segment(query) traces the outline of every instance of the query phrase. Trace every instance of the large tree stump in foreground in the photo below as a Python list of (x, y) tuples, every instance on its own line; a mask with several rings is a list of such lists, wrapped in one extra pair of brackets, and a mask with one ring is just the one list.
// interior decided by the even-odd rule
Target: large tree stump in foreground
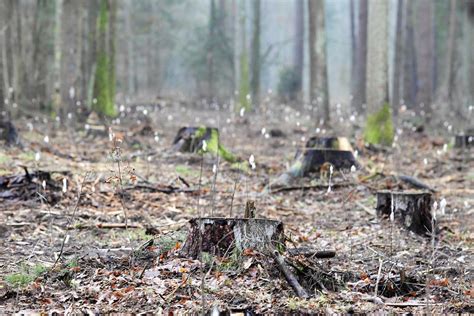
[(275, 220), (246, 218), (195, 218), (190, 220), (190, 229), (186, 240), (181, 251), (181, 255), (192, 258), (198, 258), (201, 249), (200, 244), (202, 237), (202, 251), (218, 256), (223, 256), (230, 255), (234, 249), (241, 251), (249, 248), (261, 251), (284, 247), (284, 234), (283, 223)]
[(377, 192), (377, 204), (376, 209), (378, 217), (387, 217), (389, 218), (393, 209), (394, 216), (394, 220), (407, 229), (418, 234), (425, 234), (432, 231), (432, 216), (431, 212), (433, 203), (432, 195), (428, 192), (394, 192), (385, 190)]

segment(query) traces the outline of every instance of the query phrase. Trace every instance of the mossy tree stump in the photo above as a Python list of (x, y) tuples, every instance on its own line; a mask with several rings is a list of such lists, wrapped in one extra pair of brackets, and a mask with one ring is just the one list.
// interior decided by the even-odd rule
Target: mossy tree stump
[(230, 256), (234, 250), (241, 251), (249, 248), (257, 250), (262, 252), (266, 252), (270, 249), (284, 249), (284, 231), (282, 222), (274, 220), (246, 218), (195, 218), (190, 220), (190, 229), (186, 240), (181, 251), (181, 255), (190, 258), (197, 258), (201, 251), (218, 256)]
[(376, 212), (379, 217), (390, 218), (393, 209), (394, 218), (400, 225), (415, 233), (423, 235), (432, 231), (432, 216), (431, 212), (433, 203), (432, 194), (428, 192), (394, 192), (385, 190), (377, 192), (377, 201)]
[[(199, 127), (182, 127), (178, 132), (173, 142), (173, 150), (184, 152), (201, 153), (208, 152), (213, 154), (217, 154), (225, 160), (229, 162), (236, 162), (237, 158), (220, 143), (219, 133), (218, 128), (201, 126)], [(204, 141), (207, 144), (204, 146)]]

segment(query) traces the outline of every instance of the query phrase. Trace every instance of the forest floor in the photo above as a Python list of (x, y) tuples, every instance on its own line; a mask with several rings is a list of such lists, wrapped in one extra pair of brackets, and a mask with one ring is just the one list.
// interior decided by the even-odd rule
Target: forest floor
[[(84, 123), (74, 130), (69, 123), (64, 128), (42, 116), (15, 120), (24, 148), (0, 148), (0, 313), (54, 311), (71, 313), (140, 312), (201, 312), (203, 301), (207, 310), (245, 311), (249, 314), (284, 313), (360, 313), (380, 311), (389, 312), (474, 312), (473, 244), (474, 238), (474, 149), (455, 149), (450, 144), (452, 137), (447, 132), (430, 135), (426, 132), (416, 132), (408, 123), (400, 124), (395, 147), (370, 149), (363, 147), (358, 120), (334, 118), (339, 124), (323, 135), (337, 133), (350, 139), (362, 168), (354, 172), (334, 172), (331, 191), (328, 181), (317, 174), (296, 180), (291, 189), (270, 193), (265, 187), (287, 169), (297, 151), (316, 130), (310, 117), (288, 107), (277, 107), (240, 117), (229, 110), (189, 109), (179, 105), (135, 107), (111, 127), (120, 141), (120, 158), (112, 153), (114, 146), (106, 132), (101, 136), (84, 130)], [(256, 216), (283, 221), (288, 248), (307, 247), (317, 250), (335, 250), (337, 256), (329, 259), (287, 258), (289, 263), (295, 260), (306, 265), (307, 271), (293, 270), (311, 295), (309, 299), (298, 298), (271, 257), (257, 251), (245, 251), (237, 258), (206, 258), (205, 262), (179, 257), (179, 250), (186, 236), (189, 219), (200, 216), (242, 216), (248, 199), (256, 200)], [(438, 204), (444, 198), (447, 203), (445, 215), (438, 214), (434, 248), (431, 237), (417, 235), (390, 221), (377, 218), (375, 213), (376, 191), (381, 189), (404, 190), (414, 188), (396, 178), (397, 173), (414, 176), (436, 190), (434, 197)], [(222, 145), (245, 161), (254, 154), (256, 168), (241, 170), (223, 160), (219, 162), (214, 190), (214, 156), (172, 152), (171, 145), (179, 127), (201, 125), (219, 126)], [(285, 137), (264, 136), (272, 129), (284, 131)], [(25, 166), (32, 179), (25, 177)], [(126, 213), (128, 228), (124, 227)]]

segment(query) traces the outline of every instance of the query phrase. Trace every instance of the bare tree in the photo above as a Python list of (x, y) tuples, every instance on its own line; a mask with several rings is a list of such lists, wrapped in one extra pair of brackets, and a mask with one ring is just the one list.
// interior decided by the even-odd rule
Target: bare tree
[(400, 75), (402, 66), (402, 48), (403, 50), (402, 41), (402, 37), (401, 33), (402, 25), (403, 12), (404, 0), (397, 0), (396, 28), (395, 33), (395, 47), (393, 65), (392, 91), (391, 103), (394, 115), (397, 115), (400, 104), (400, 83), (401, 79)]
[(366, 88), (367, 102), (367, 110), (368, 114), (378, 112), (384, 104), (388, 101), (388, 24), (388, 1), (369, 0), (368, 36), (367, 59), (367, 84)]
[(456, 18), (456, 0), (450, 0), (449, 17), (449, 26), (447, 48), (446, 63), (445, 61), (446, 70), (445, 77), (446, 82), (444, 86), (444, 99), (448, 104), (452, 105), (453, 99), (453, 93), (455, 90), (455, 72), (454, 66), (455, 68), (456, 34), (457, 25)]
[(409, 108), (416, 108), (417, 80), (417, 66), (414, 31), (414, 19), (413, 14), (415, 1), (407, 1), (405, 5), (404, 24), (402, 32), (403, 32), (403, 67), (402, 71), (403, 85), (402, 89), (403, 91), (403, 98), (404, 102)]
[(418, 88), (416, 101), (424, 110), (429, 116), (431, 111), (431, 106), (434, 89), (434, 31), (433, 0), (417, 0), (418, 7), (417, 10), (417, 25), (415, 34), (416, 38), (415, 44), (417, 56), (417, 86)]
[(253, 31), (251, 49), (251, 83), (252, 97), (252, 101), (254, 105), (258, 106), (259, 102), (260, 86), (260, 69), (261, 65), (260, 58), (260, 44), (261, 12), (261, 0), (253, 0)]
[(297, 95), (301, 95), (302, 86), (303, 80), (303, 74), (304, 52), (304, 0), (295, 0), (295, 11), (294, 42), (293, 63), (296, 77), (297, 81)]
[(322, 118), (325, 125), (329, 124), (330, 117), (329, 110), (329, 96), (327, 74), (326, 49), (325, 18), (325, 11), (324, 0), (314, 0), (308, 1), (309, 19), (309, 45), (310, 67), (310, 100), (313, 106), (317, 106), (322, 112)]
[(363, 112), (363, 106), (366, 102), (366, 83), (367, 51), (367, 36), (368, 14), (368, 0), (359, 0), (358, 24), (357, 41), (355, 56), (354, 76), (352, 79), (354, 87), (352, 93), (353, 97), (352, 102), (352, 107), (356, 109), (359, 113)]

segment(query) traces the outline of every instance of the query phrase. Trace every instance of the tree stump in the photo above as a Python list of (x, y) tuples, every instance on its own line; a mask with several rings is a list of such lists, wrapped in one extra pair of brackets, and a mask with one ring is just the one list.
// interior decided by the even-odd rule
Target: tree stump
[(217, 128), (209, 127), (203, 127), (184, 127), (180, 128), (173, 142), (173, 147), (176, 151), (189, 152), (197, 152), (202, 149), (204, 140), (209, 142), (213, 136), (219, 138), (219, 133)]
[[(202, 127), (182, 127), (178, 132), (173, 142), (173, 149), (176, 151), (196, 153), (200, 152), (201, 153), (208, 152), (220, 156), (225, 160), (232, 163), (237, 161), (238, 159), (221, 144), (219, 138), (219, 132), (217, 128), (201, 126)], [(204, 140), (206, 144), (204, 147)]]
[(454, 147), (459, 148), (467, 148), (474, 147), (474, 133), (470, 134), (462, 135), (457, 135), (455, 136), (455, 140)]
[(306, 176), (309, 172), (318, 172), (323, 164), (330, 163), (335, 169), (349, 169), (353, 166), (359, 166), (353, 154), (351, 145), (346, 137), (312, 137), (306, 142), (306, 147), (302, 150), (297, 151), (294, 164), (292, 165), (287, 173), (294, 177)]
[(431, 212), (433, 203), (432, 194), (428, 192), (394, 192), (385, 190), (377, 192), (377, 204), (376, 209), (378, 217), (390, 217), (392, 210), (392, 202), (393, 206), (394, 220), (407, 229), (416, 233), (423, 235), (432, 231), (432, 216)]
[(284, 248), (284, 234), (283, 223), (275, 220), (246, 218), (195, 218), (190, 220), (190, 229), (186, 240), (181, 250), (181, 255), (190, 258), (198, 258), (201, 249), (200, 242), (202, 237), (202, 251), (218, 256), (227, 256), (231, 254), (234, 249), (241, 251), (249, 248), (264, 252), (270, 249), (279, 249)]

